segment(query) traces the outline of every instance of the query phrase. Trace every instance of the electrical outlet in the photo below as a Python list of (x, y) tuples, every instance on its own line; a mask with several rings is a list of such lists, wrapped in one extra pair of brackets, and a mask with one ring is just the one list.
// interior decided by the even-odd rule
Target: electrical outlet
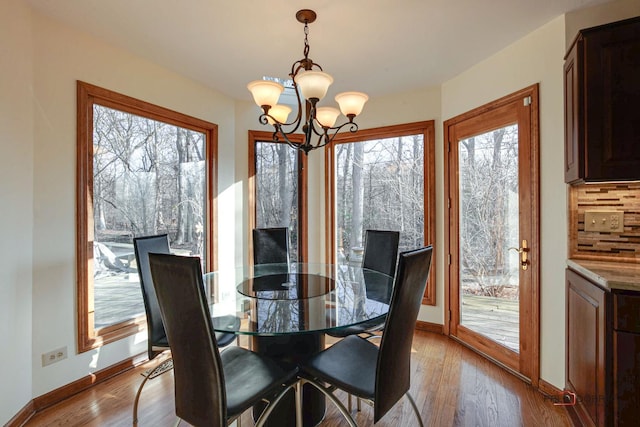
[(67, 358), (67, 347), (65, 346), (60, 348), (59, 348), (49, 352), (42, 354), (42, 367), (47, 366), (65, 359)]
[(585, 231), (606, 232), (624, 232), (624, 212), (620, 211), (591, 211), (587, 210), (585, 213)]

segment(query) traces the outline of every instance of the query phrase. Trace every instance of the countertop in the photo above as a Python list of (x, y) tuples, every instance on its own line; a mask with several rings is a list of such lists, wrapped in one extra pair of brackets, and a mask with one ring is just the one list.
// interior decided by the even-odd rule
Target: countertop
[(640, 291), (640, 264), (632, 263), (613, 262), (567, 259), (567, 266), (574, 270), (605, 289), (614, 290), (627, 290)]

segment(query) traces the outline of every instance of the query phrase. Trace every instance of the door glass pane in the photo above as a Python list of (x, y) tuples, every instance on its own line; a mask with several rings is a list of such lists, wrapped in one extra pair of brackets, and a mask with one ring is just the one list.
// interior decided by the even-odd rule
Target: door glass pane
[(338, 263), (350, 262), (360, 263), (362, 259), (365, 229), (394, 230), (400, 231), (399, 251), (413, 249), (424, 245), (424, 134), (340, 144), (336, 145), (334, 162), (336, 177), (335, 181), (336, 207), (336, 259)]
[(296, 262), (298, 258), (298, 152), (284, 143), (262, 142), (256, 142), (255, 154), (256, 170), (255, 182), (256, 194), (256, 227), (260, 228), (271, 227), (288, 227), (290, 239), (290, 260)]
[(205, 165), (205, 134), (95, 104), (94, 108), (93, 157), (93, 221), (94, 225), (93, 284), (94, 321), (96, 329), (145, 315), (132, 242), (134, 237), (167, 233), (173, 253), (204, 257), (204, 238), (207, 225), (205, 219), (206, 170)]
[(517, 352), (519, 348), (519, 254), (510, 248), (519, 248), (518, 146), (518, 128), (515, 124), (459, 141), (459, 172), (460, 264), (461, 324)]

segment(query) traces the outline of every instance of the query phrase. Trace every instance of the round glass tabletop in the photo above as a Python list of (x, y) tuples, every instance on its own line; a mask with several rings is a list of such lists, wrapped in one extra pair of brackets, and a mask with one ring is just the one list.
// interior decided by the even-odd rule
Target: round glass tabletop
[(336, 330), (386, 316), (394, 279), (381, 273), (351, 265), (293, 263), (291, 264), (272, 264), (216, 271), (204, 275), (204, 281), (210, 300), (210, 307), (214, 329), (223, 332), (265, 336), (295, 334)]

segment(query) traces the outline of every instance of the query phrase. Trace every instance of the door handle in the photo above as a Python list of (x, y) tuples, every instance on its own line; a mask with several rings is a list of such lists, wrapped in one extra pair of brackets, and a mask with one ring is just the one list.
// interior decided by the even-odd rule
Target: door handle
[(528, 268), (529, 263), (528, 259), (528, 255), (527, 255), (530, 249), (528, 247), (528, 243), (526, 239), (522, 239), (522, 246), (519, 248), (512, 247), (508, 248), (510, 250), (514, 250), (520, 254), (520, 262), (522, 270), (527, 270)]

